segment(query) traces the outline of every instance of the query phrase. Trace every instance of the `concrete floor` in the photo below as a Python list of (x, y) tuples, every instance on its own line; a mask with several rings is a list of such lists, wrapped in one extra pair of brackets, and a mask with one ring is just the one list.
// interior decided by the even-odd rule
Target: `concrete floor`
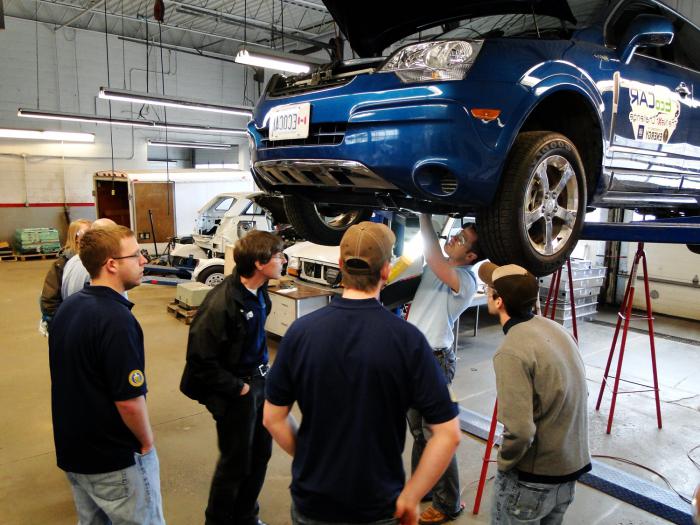
[[(38, 333), (38, 295), (50, 261), (0, 262), (0, 331), (2, 335), (0, 379), (1, 418), (0, 435), (0, 522), (4, 524), (71, 524), (77, 522), (70, 491), (62, 472), (55, 465), (50, 412), (50, 385), (46, 341)], [(682, 494), (689, 495), (700, 480), (700, 473), (685, 455), (700, 439), (700, 342), (679, 342), (660, 335), (657, 340), (660, 380), (662, 387), (664, 430), (656, 429), (653, 398), (647, 393), (619, 396), (612, 436), (604, 434), (609, 394), (599, 414), (593, 408), (612, 334), (613, 314), (602, 313), (598, 323), (584, 323), (580, 329), (581, 349), (586, 363), (590, 390), (591, 452), (635, 460), (664, 474)], [(217, 453), (213, 421), (203, 407), (179, 394), (178, 385), (184, 362), (187, 327), (165, 313), (166, 304), (174, 297), (174, 287), (145, 285), (129, 293), (136, 306), (133, 310), (145, 332), (149, 391), (148, 402), (161, 464), (162, 489), (166, 519), (172, 524), (202, 524), (209, 483)], [(491, 357), (502, 337), (500, 327), (483, 312), (478, 338), (471, 337), (471, 313), (462, 322), (456, 392), (464, 407), (490, 415), (495, 395)], [(579, 483), (576, 499), (567, 515), (566, 524), (657, 524), (665, 521)], [(290, 459), (275, 446), (261, 498), (261, 517), (271, 525), (288, 524)], [(458, 455), (468, 510), (474, 500), (484, 443), (465, 434)], [(643, 334), (635, 333), (630, 335), (624, 376), (649, 381), (648, 345)], [(700, 341), (700, 323), (658, 319), (656, 326), (658, 333)], [(480, 516), (466, 512), (455, 523), (488, 523), (492, 481), (488, 482)], [(615, 466), (656, 481), (656, 477), (636, 468), (613, 462)]]

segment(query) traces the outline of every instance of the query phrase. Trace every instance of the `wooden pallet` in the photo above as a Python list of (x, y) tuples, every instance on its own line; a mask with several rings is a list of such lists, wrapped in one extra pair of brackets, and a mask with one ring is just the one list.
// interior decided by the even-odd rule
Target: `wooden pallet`
[(11, 253), (0, 253), (0, 261), (16, 261), (17, 259), (15, 254), (10, 252)]
[(192, 321), (197, 312), (197, 307), (183, 307), (183, 304), (176, 300), (171, 303), (167, 305), (167, 312), (174, 317), (179, 320), (183, 322), (187, 325), (191, 324)]
[(53, 252), (49, 253), (42, 253), (20, 254), (15, 254), (15, 260), (22, 261), (40, 259), (38, 260), (52, 259), (58, 256), (59, 252)]

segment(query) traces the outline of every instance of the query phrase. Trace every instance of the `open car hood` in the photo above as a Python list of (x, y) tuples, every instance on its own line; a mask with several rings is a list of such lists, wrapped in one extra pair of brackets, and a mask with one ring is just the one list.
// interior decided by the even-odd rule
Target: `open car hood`
[(379, 56), (386, 47), (399, 40), (414, 33), (451, 21), (470, 17), (519, 13), (533, 13), (550, 16), (577, 23), (566, 0), (438, 0), (424, 4), (420, 9), (396, 0), (386, 0), (381, 2), (366, 0), (322, 0), (326, 6), (353, 49), (362, 57)]

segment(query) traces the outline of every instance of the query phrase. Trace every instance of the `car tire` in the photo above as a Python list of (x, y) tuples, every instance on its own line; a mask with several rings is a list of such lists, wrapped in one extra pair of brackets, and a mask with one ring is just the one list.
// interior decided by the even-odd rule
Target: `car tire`
[(700, 254), (700, 244), (686, 244), (687, 248), (693, 253), (696, 254)]
[(217, 266), (212, 266), (205, 269), (200, 272), (197, 277), (197, 281), (210, 286), (214, 287), (222, 282), (225, 278), (224, 271), (224, 267), (219, 265), (215, 265)]
[(586, 178), (581, 158), (572, 142), (560, 133), (535, 131), (519, 133), (506, 162), (499, 188), (492, 204), (477, 214), (477, 226), (479, 234), (479, 242), (488, 258), (496, 264), (514, 263), (524, 267), (537, 276), (548, 275), (562, 265), (577, 243), (586, 210)]
[(364, 208), (330, 211), (324, 214), (317, 205), (306, 199), (294, 196), (284, 196), (284, 208), (290, 223), (301, 237), (313, 243), (331, 246), (338, 246), (343, 235), (350, 226), (369, 219), (372, 214), (372, 210)]

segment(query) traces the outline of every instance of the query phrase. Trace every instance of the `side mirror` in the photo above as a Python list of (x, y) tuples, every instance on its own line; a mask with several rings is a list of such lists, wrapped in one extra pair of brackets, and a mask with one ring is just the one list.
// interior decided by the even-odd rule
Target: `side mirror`
[(672, 23), (666, 18), (662, 16), (649, 14), (642, 14), (634, 18), (627, 30), (618, 47), (618, 52), (621, 62), (628, 65), (637, 47), (661, 47), (670, 44), (674, 37), (674, 29)]

